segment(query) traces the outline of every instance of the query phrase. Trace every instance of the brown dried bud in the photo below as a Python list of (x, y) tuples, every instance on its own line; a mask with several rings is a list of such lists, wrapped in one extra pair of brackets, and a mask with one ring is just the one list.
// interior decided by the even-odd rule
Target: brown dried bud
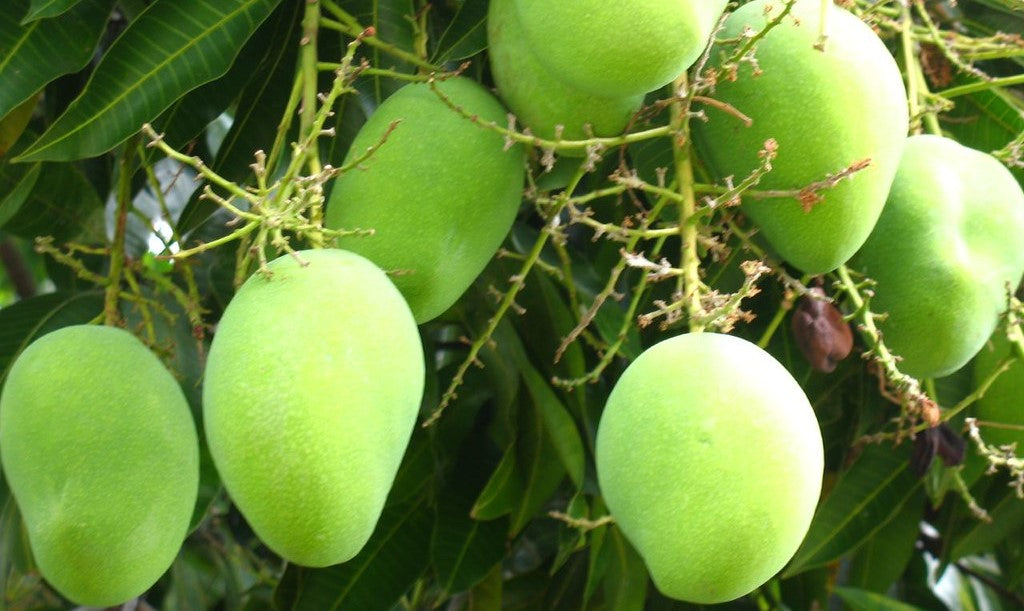
[(801, 298), (794, 312), (791, 323), (792, 334), (800, 350), (815, 370), (826, 372), (834, 371), (838, 362), (849, 356), (853, 346), (853, 336), (850, 328), (837, 308), (826, 300), (823, 291), (817, 287), (809, 290), (815, 295), (806, 295)]
[(945, 423), (925, 430), (914, 437), (914, 447), (910, 462), (911, 470), (920, 478), (926, 474), (934, 458), (938, 456), (947, 467), (955, 466), (963, 463), (966, 449), (966, 441)]

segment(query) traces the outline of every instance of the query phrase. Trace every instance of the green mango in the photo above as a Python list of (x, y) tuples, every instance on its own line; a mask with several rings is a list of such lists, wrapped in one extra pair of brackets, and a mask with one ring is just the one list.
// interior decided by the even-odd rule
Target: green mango
[[(1024, 361), (1018, 358), (995, 381), (977, 403), (973, 415), (980, 420), (990, 423), (1006, 424), (1019, 427), (1024, 425)], [(1010, 343), (1003, 329), (997, 329), (991, 339), (991, 345), (982, 348), (975, 359), (974, 372), (975, 387), (979, 386), (994, 373), (999, 364), (1012, 355)], [(1004, 445), (1015, 443), (1018, 457), (1024, 455), (1024, 429), (1020, 430), (986, 426), (981, 429), (983, 439), (989, 444)]]
[(1024, 272), (1024, 249), (1020, 248), (1024, 229), (1024, 193), (1010, 172), (995, 158), (942, 137), (925, 135), (909, 137), (888, 201), (876, 227), (852, 263), (877, 282), (871, 309), (888, 315), (878, 326), (888, 347), (903, 359), (899, 368), (914, 377), (941, 377), (959, 369), (981, 349), (1006, 307), (1006, 284), (1017, 287)]
[(300, 252), (280, 257), (268, 264), (269, 275), (259, 272), (248, 279), (231, 300), (218, 325), (208, 357), (203, 393), (205, 430), (213, 459), (228, 493), (260, 539), (282, 557), (295, 564), (319, 567), (345, 562), (357, 554), (373, 532), (412, 432), (423, 392), (425, 373), (423, 350), (411, 310), (388, 277), (370, 261), (351, 252), (331, 249)]
[(641, 95), (659, 88), (676, 79), (700, 57), (728, 0), (648, 0), (644, 2), (610, 2), (606, 0), (514, 0), (524, 37), (535, 56), (557, 79), (572, 87), (597, 96), (613, 98)]
[[(778, 143), (778, 156), (756, 189), (797, 191), (868, 158), (870, 165), (834, 187), (817, 192), (823, 199), (807, 211), (797, 198), (744, 199), (743, 209), (760, 228), (765, 238), (783, 259), (809, 274), (827, 273), (847, 261), (867, 239), (883, 207), (900, 158), (908, 128), (906, 93), (899, 68), (881, 40), (856, 15), (829, 3), (825, 51), (814, 49), (820, 30), (821, 0), (797, 0), (792, 13), (800, 22), (788, 16), (756, 45), (756, 59), (761, 73), (754, 77), (751, 63), (742, 63), (736, 81), (720, 80), (714, 97), (748, 115), (754, 122), (748, 128), (736, 118), (709, 107), (709, 122), (694, 122), (694, 137), (702, 158), (720, 179), (732, 175), (737, 183), (760, 165), (759, 153), (770, 138)], [(783, 2), (758, 0), (740, 8), (727, 19), (722, 38), (739, 37), (746, 28), (758, 31), (783, 8)], [(715, 56), (732, 52), (731, 48), (715, 49)]]
[(186, 535), (198, 493), (199, 459), (197, 431), (180, 386), (159, 360), (144, 344), (123, 329), (83, 325), (60, 328), (36, 340), (18, 357), (8, 375), (0, 401), (0, 456), (4, 473), (23, 516), (32, 552), (41, 573), (57, 590), (77, 604), (100, 607), (117, 606), (149, 589), (173, 563)]
[[(374, 236), (340, 238), (336, 245), (365, 256), (386, 271), (397, 271), (393, 280), (407, 300), (418, 324), (434, 319), (456, 302), (487, 264), (510, 229), (520, 204), (524, 178), (525, 154), (521, 145), (507, 147), (503, 136), (474, 124), (447, 106), (426, 84), (408, 84), (387, 99), (373, 114), (354, 139), (345, 163), (351, 162), (379, 143), (393, 121), (400, 121), (383, 146), (357, 168), (343, 174), (335, 182), (326, 213), (326, 226), (337, 229), (374, 229)], [(483, 120), (505, 126), (508, 114), (498, 101), (480, 85), (462, 77), (436, 83), (439, 89), (455, 103)]]
[(557, 125), (563, 126), (562, 139), (581, 140), (590, 137), (584, 128), (587, 123), (592, 127), (592, 135), (599, 137), (613, 136), (622, 132), (643, 103), (643, 93), (621, 97), (599, 96), (574, 88), (552, 74), (538, 61), (524, 35), (516, 13), (515, 0), (491, 0), (487, 20), (488, 46), (492, 74), (500, 96), (520, 122), (541, 138), (554, 139)]
[(656, 587), (668, 597), (700, 604), (720, 603), (745, 595), (775, 575), (795, 553), (809, 527), (821, 490), (824, 448), (816, 417), (803, 391), (786, 369), (767, 353), (743, 339), (725, 335), (702, 333), (676, 336), (645, 350), (626, 370), (613, 389), (600, 420), (596, 444), (596, 468), (601, 491), (615, 521), (645, 561)]

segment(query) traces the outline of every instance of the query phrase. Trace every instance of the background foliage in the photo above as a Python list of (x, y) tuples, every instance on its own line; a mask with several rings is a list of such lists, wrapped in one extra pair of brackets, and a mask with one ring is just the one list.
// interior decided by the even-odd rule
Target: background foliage
[[(309, 167), (310, 159), (338, 168), (359, 126), (380, 102), (408, 80), (455, 68), (488, 85), (484, 0), (323, 0), (318, 24), (301, 0), (7, 0), (0, 9), (0, 254), (0, 380), (19, 351), (38, 336), (62, 326), (103, 320), (126, 326), (150, 345), (179, 377), (198, 421), (202, 363), (215, 323), (238, 283), (259, 264), (235, 253), (271, 250), (273, 235), (236, 240), (216, 199), (200, 197), (196, 173), (213, 172), (224, 179), (213, 192), (229, 197), (232, 183), (266, 190), (278, 179), (277, 203), (323, 196), (329, 174), (305, 187), (287, 173)], [(627, 147), (616, 139), (591, 147), (589, 165), (564, 157), (548, 169), (545, 149), (534, 149), (525, 203), (503, 249), (463, 299), (447, 315), (420, 328), (431, 366), (421, 417), (428, 427), (417, 427), (376, 533), (360, 555), (346, 564), (317, 570), (285, 565), (258, 542), (221, 488), (206, 453), (194, 528), (175, 563), (140, 605), (161, 609), (685, 609), (655, 592), (640, 558), (609, 520), (593, 475), (593, 441), (604, 400), (622, 369), (647, 345), (686, 328), (686, 316), (673, 315), (671, 282), (657, 282), (627, 254), (678, 257), (678, 237), (648, 239), (620, 228), (655, 221), (656, 191), (657, 169), (671, 165), (670, 112), (650, 112), (632, 129), (660, 134)], [(821, 423), (826, 447), (826, 490), (806, 541), (787, 568), (758, 591), (724, 608), (991, 609), (1024, 608), (1024, 505), (1004, 472), (982, 476), (986, 460), (971, 448), (965, 467), (935, 463), (919, 478), (909, 464), (916, 415), (882, 392), (874, 359), (849, 358), (830, 374), (813, 372), (786, 330), (787, 313), (805, 286), (760, 251), (741, 215), (732, 209), (702, 220), (701, 231), (718, 237), (720, 249), (699, 252), (704, 282), (724, 300), (712, 327), (732, 317), (733, 333), (767, 346), (805, 388)], [(1023, 82), (1024, 42), (1010, 34), (1024, 34), (1024, 5), (1018, 0), (846, 1), (876, 27), (908, 74), (924, 75), (919, 107), (959, 142), (997, 152), (1013, 167), (1024, 135), (1024, 100), (1013, 87)], [(0, 481), (0, 609), (66, 608), (35, 571), (16, 506)], [(956, 432), (977, 395), (969, 366), (947, 378), (923, 383)], [(862, 324), (861, 289), (831, 275), (824, 286)], [(768, 266), (763, 275), (745, 273), (742, 261), (761, 258)], [(162, 152), (139, 129), (147, 122), (162, 136)], [(332, 92), (326, 109), (314, 114), (316, 92)], [(284, 233), (296, 247), (325, 238)], [(878, 340), (865, 333), (854, 352), (870, 351)], [(267, 154), (266, 172), (252, 167), (257, 149)], [(622, 180), (634, 168), (642, 184)], [(672, 227), (675, 211), (658, 221)]]

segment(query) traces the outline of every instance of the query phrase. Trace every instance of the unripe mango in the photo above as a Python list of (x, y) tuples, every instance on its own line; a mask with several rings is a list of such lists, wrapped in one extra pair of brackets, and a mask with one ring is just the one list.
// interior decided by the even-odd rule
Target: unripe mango
[[(480, 127), (447, 106), (426, 84), (410, 84), (397, 91), (376, 110), (355, 138), (345, 163), (364, 155), (367, 149), (379, 143), (393, 121), (400, 121), (383, 146), (358, 168), (344, 174), (335, 181), (325, 219), (329, 228), (374, 229), (374, 236), (339, 238), (338, 246), (365, 256), (386, 271), (402, 272), (392, 277), (420, 324), (436, 317), (452, 306), (488, 263), (510, 229), (521, 201), (525, 158), (521, 145), (507, 149), (502, 135)], [(438, 88), (456, 104), (485, 121), (506, 125), (506, 109), (480, 85), (462, 77), (437, 83)]]
[(888, 201), (876, 227), (854, 261), (854, 265), (877, 282), (870, 308), (888, 316), (878, 324), (888, 347), (903, 359), (899, 368), (914, 377), (940, 377), (961, 368), (979, 351), (996, 327), (1000, 313), (1006, 309), (1006, 284), (1017, 287), (1024, 272), (1024, 193), (1012, 174), (997, 159), (943, 137), (923, 135), (909, 138)]
[(575, 88), (597, 96), (612, 98), (642, 95), (673, 81), (695, 62), (705, 48), (715, 24), (725, 8), (728, 0), (648, 0), (641, 2), (598, 0), (514, 0), (525, 38), (536, 57), (555, 78)]
[(424, 354), (414, 319), (399, 291), (379, 268), (357, 254), (331, 249), (298, 252), (302, 263), (287, 254), (268, 264), (269, 275), (259, 272), (248, 279), (232, 299), (220, 320), (208, 357), (203, 395), (206, 434), (213, 459), (228, 493), (261, 540), (282, 557), (296, 564), (318, 567), (347, 561), (358, 553), (373, 532), (410, 437), (424, 389)]
[[(1020, 428), (1024, 423), (1024, 360), (1017, 358), (992, 384), (977, 403), (974, 416), (987, 423), (1009, 425)], [(974, 387), (978, 387), (991, 376), (1002, 361), (1012, 356), (1011, 346), (1003, 329), (997, 329), (991, 338), (992, 347), (983, 347), (976, 357), (974, 368)], [(1016, 452), (1018, 456), (1024, 455), (1024, 431), (1019, 428), (1001, 428), (997, 426), (986, 426), (981, 430), (983, 438), (988, 444), (1005, 445), (1016, 443)]]
[[(705, 161), (718, 177), (733, 176), (737, 182), (760, 166), (759, 152), (770, 138), (778, 143), (778, 155), (756, 189), (796, 192), (867, 159), (871, 163), (834, 187), (816, 190), (822, 200), (801, 202), (795, 197), (744, 200), (743, 209), (761, 229), (764, 236), (781, 257), (808, 274), (827, 273), (847, 261), (867, 239), (883, 207), (899, 161), (908, 128), (906, 92), (898, 66), (881, 40), (853, 14), (829, 3), (825, 50), (815, 49), (821, 29), (820, 0), (797, 0), (790, 15), (758, 41), (755, 54), (760, 75), (754, 76), (751, 63), (741, 63), (735, 82), (720, 78), (714, 97), (748, 115), (754, 121), (749, 128), (733, 117), (709, 108), (710, 122), (694, 122), (695, 140)], [(741, 7), (727, 19), (722, 38), (739, 37), (747, 27), (758, 32), (784, 8), (784, 2), (757, 0)], [(716, 49), (713, 56), (733, 52), (733, 48)], [(773, 9), (765, 16), (766, 5)]]
[(703, 605), (733, 600), (757, 588), (779, 571), (797, 550), (809, 526), (819, 496), (823, 470), (823, 445), (816, 417), (802, 389), (781, 364), (754, 344), (732, 336), (703, 333), (676, 336), (647, 349), (629, 366), (614, 387), (601, 418), (596, 443), (596, 467), (602, 494), (618, 526), (644, 559), (655, 585), (666, 596)]
[(199, 472), (198, 440), (193, 420), (180, 386), (155, 355), (129, 332), (109, 327), (72, 325), (45, 335), (26, 348), (11, 368), (0, 401), (0, 455), (5, 475), (24, 519), (33, 555), (43, 576), (61, 593), (78, 604), (101, 607), (115, 606), (143, 593), (170, 567), (184, 540), (197, 497)]
[[(520, 122), (541, 138), (552, 139), (556, 137), (556, 126), (563, 126), (562, 139), (579, 140), (594, 136), (613, 136), (623, 131), (632, 117), (643, 103), (643, 93), (621, 97), (599, 96), (574, 88), (552, 74), (538, 60), (523, 33), (515, 7), (516, 0), (491, 0), (487, 17), (488, 49), (493, 77), (500, 96)], [(593, 133), (588, 135), (584, 127), (589, 124)]]

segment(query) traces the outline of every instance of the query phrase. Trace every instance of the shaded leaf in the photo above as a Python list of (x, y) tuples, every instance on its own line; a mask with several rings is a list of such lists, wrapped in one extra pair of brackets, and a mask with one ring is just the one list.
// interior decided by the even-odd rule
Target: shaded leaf
[(483, 50), (487, 45), (486, 20), (488, 9), (488, 0), (464, 0), (453, 18), (439, 40), (431, 61), (435, 63), (442, 63), (464, 59), (476, 54)]
[(70, 160), (93, 156), (109, 150), (124, 140), (190, 90), (225, 73), (244, 43), (280, 0), (157, 0), (129, 26), (106, 53), (81, 94), (45, 133), (21, 156), (21, 160)]
[(558, 454), (559, 458), (578, 490), (582, 489), (585, 464), (583, 445), (578, 429), (565, 407), (551, 388), (548, 382), (528, 364), (523, 363), (521, 367), (522, 375), (533, 404), (538, 410), (543, 421), (544, 428)]
[(904, 571), (914, 552), (919, 533), (919, 523), (922, 517), (922, 508), (925, 500), (922, 493), (918, 492), (911, 500), (907, 502), (895, 517), (862, 545), (858, 549), (851, 562), (848, 585), (879, 593), (885, 593)]
[(23, 300), (0, 310), (0, 384), (4, 380), (16, 356), (33, 341), (45, 334), (66, 326), (88, 323), (103, 312), (103, 294), (98, 291), (80, 293), (52, 293)]
[[(179, 149), (195, 138), (237, 98), (251, 80), (266, 79), (266, 73), (261, 71), (268, 62), (268, 58), (279, 55), (285, 47), (295, 47), (284, 43), (285, 36), (296, 5), (301, 4), (301, 0), (285, 0), (245, 43), (229, 70), (224, 75), (193, 90), (178, 100), (153, 122), (154, 131), (164, 135), (164, 140), (173, 148)], [(151, 156), (159, 153), (154, 149), (149, 149)], [(251, 100), (254, 104), (259, 100)]]
[(920, 608), (903, 603), (878, 593), (847, 587), (836, 587), (835, 592), (851, 611), (914, 611)]
[(23, 25), (35, 20), (57, 16), (69, 10), (83, 1), (81, 0), (32, 0), (31, 5), (28, 12), (22, 20)]
[(803, 543), (784, 573), (788, 577), (805, 570), (826, 564), (856, 548), (899, 514), (901, 508), (917, 491), (922, 482), (910, 472), (907, 447), (894, 448), (880, 445), (869, 445), (846, 473), (842, 476), (829, 496), (819, 505)]
[(467, 590), (486, 577), (493, 567), (499, 565), (505, 553), (505, 535), (509, 526), (506, 518), (485, 521), (471, 518), (469, 512), (473, 499), (472, 494), (476, 489), (457, 484), (446, 488), (439, 500), (431, 544), (431, 559), (437, 575), (437, 582), (442, 591), (451, 594)]
[(274, 593), (275, 606), (279, 609), (297, 611), (301, 610), (320, 611), (331, 609), (387, 610), (391, 608), (426, 568), (428, 561), (432, 517), (423, 496), (416, 502), (385, 508), (374, 533), (362, 551), (354, 558), (342, 564), (321, 569), (314, 569), (289, 565)]
[(972, 526), (964, 532), (957, 535), (956, 539), (952, 543), (949, 560), (954, 561), (969, 555), (992, 549), (999, 543), (1007, 539), (1019, 531), (1024, 522), (1024, 502), (1011, 491), (1007, 491), (1000, 502), (988, 510), (993, 522), (987, 523), (976, 519), (972, 519)]
[(647, 596), (648, 575), (645, 564), (639, 555), (624, 537), (619, 529), (613, 527), (608, 530), (605, 542), (600, 551), (608, 556), (607, 565), (603, 578), (603, 592), (605, 608), (619, 611), (642, 610)]
[(31, 118), (39, 98), (38, 94), (30, 97), (10, 112), (0, 120), (0, 158), (5, 155), (23, 134)]
[(493, 519), (512, 513), (516, 500), (522, 497), (522, 484), (517, 473), (517, 455), (515, 443), (508, 447), (502, 459), (476, 500), (471, 511), (472, 517), (483, 520)]
[[(293, 85), (298, 49), (297, 43), (301, 33), (302, 2), (288, 2), (274, 24), (275, 28), (271, 36), (270, 50), (252, 71), (254, 75), (240, 95), (242, 102), (236, 112), (232, 124), (217, 153), (211, 169), (224, 178), (238, 184), (245, 184), (252, 181), (254, 154), (258, 149), (269, 153), (277, 133), (278, 124), (287, 106)], [(178, 231), (183, 234), (198, 226), (219, 208), (215, 202), (197, 197), (202, 190), (198, 188), (179, 219)]]
[(35, 21), (23, 27), (18, 20), (28, 6), (27, 0), (8, 0), (0, 16), (0, 83), (0, 118), (34, 95), (48, 83), (59, 76), (78, 71), (87, 65), (105, 28), (114, 0), (83, 0), (61, 17)]
[[(376, 31), (376, 37), (404, 51), (413, 52), (415, 34), (412, 19), (416, 12), (412, 0), (344, 0), (338, 4), (353, 16), (364, 28), (372, 25)], [(374, 66), (391, 69), (398, 72), (411, 73), (415, 71), (415, 67), (384, 52), (375, 47), (360, 50)], [(371, 84), (364, 90), (378, 104), (404, 85), (404, 81), (374, 76), (364, 82)]]
[[(0, 217), (5, 218), (2, 225), (7, 232), (29, 239), (42, 235), (52, 235), (58, 242), (78, 234), (82, 229), (85, 220), (103, 205), (92, 184), (79, 168), (71, 164), (45, 162), (30, 165), (0, 166), (0, 189), (6, 188), (12, 179), (17, 180), (8, 196), (0, 204)], [(26, 197), (22, 197), (24, 189), (31, 188)]]

